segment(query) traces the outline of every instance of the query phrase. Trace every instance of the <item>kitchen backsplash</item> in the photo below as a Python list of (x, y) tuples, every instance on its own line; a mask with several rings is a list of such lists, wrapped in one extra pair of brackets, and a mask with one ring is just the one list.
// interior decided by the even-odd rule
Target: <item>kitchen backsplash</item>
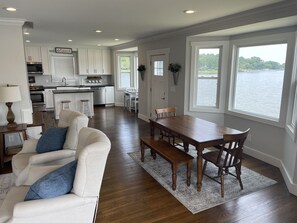
[[(62, 85), (62, 78), (53, 78), (52, 75), (33, 75), (35, 78), (35, 83), (32, 85), (38, 85), (51, 86)], [(67, 79), (67, 85), (84, 85), (87, 78), (87, 76), (85, 76), (75, 75), (75, 77), (70, 79)], [(101, 78), (101, 83), (99, 84), (106, 85), (113, 85), (113, 75), (102, 75)]]

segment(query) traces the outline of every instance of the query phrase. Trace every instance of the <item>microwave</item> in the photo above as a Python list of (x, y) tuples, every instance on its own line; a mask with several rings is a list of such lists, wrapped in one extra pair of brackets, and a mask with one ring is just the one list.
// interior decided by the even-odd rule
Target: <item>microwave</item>
[(27, 63), (27, 70), (28, 74), (43, 74), (43, 70), (42, 63)]

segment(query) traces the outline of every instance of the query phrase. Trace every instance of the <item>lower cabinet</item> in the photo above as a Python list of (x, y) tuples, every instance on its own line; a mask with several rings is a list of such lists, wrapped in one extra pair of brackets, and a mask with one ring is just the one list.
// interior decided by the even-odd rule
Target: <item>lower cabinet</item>
[(92, 91), (90, 92), (83, 92), (59, 93), (54, 93), (54, 103), (55, 109), (54, 107), (55, 114), (55, 118), (58, 119), (59, 119), (59, 115), (61, 110), (62, 110), (62, 101), (70, 101), (69, 108), (71, 110), (82, 112), (82, 104), (81, 100), (89, 100), (90, 110), (90, 115), (93, 116), (94, 116), (93, 96), (93, 92)]
[(105, 89), (106, 94), (104, 95), (106, 95), (106, 99), (105, 102), (108, 106), (108, 104), (113, 104), (115, 103), (114, 90), (114, 86), (106, 86)]
[(46, 109), (49, 110), (54, 108), (53, 92), (54, 89), (45, 89), (44, 92), (45, 92), (44, 96), (44, 100), (46, 105)]

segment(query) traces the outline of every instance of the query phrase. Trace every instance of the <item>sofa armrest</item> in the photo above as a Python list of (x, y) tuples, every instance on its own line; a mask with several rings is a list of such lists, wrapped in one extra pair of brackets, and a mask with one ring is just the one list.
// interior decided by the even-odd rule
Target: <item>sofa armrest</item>
[(18, 203), (14, 206), (13, 217), (14, 218), (27, 218), (25, 217), (31, 218), (34, 216), (38, 216), (41, 220), (43, 215), (46, 219), (46, 215), (50, 215), (54, 213), (60, 213), (64, 211), (62, 210), (67, 210), (75, 207), (87, 205), (89, 203), (93, 203), (97, 202), (97, 201), (96, 197), (84, 198), (76, 196), (78, 195), (72, 194), (67, 194), (65, 195), (50, 199), (44, 199), (27, 201)]
[(21, 151), (18, 153), (32, 153), (36, 152), (36, 148), (38, 141), (38, 139), (27, 139), (29, 140), (25, 140), (23, 143), (23, 146)]
[(75, 157), (75, 152), (76, 151), (72, 150), (64, 149), (66, 150), (61, 150), (45, 153), (38, 154), (31, 156), (29, 160), (29, 164), (34, 165), (43, 164), (54, 161), (58, 161), (67, 158)]

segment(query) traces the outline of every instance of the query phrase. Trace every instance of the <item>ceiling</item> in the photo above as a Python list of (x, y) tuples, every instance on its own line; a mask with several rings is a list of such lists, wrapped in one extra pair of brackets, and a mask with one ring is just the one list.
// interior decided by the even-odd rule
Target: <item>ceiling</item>
[[(26, 29), (31, 35), (24, 35), (24, 39), (37, 44), (57, 44), (63, 46), (68, 45), (95, 46), (100, 43), (103, 46), (113, 46), (143, 38), (172, 31), (191, 26), (210, 20), (255, 8), (279, 2), (281, 2), (281, 0), (209, 0), (141, 0), (53, 0), (47, 1), (25, 0), (1, 0), (0, 5), (0, 18), (19, 18), (33, 23), (33, 28)], [(15, 12), (7, 12), (3, 7), (14, 7), (18, 10)], [(186, 14), (182, 12), (187, 9), (192, 9), (197, 12), (193, 14)], [(97, 29), (101, 30), (101, 33), (95, 33)], [(237, 32), (231, 29), (231, 33)], [(70, 38), (72, 42), (67, 42)], [(295, 25), (297, 20), (294, 18)]]

